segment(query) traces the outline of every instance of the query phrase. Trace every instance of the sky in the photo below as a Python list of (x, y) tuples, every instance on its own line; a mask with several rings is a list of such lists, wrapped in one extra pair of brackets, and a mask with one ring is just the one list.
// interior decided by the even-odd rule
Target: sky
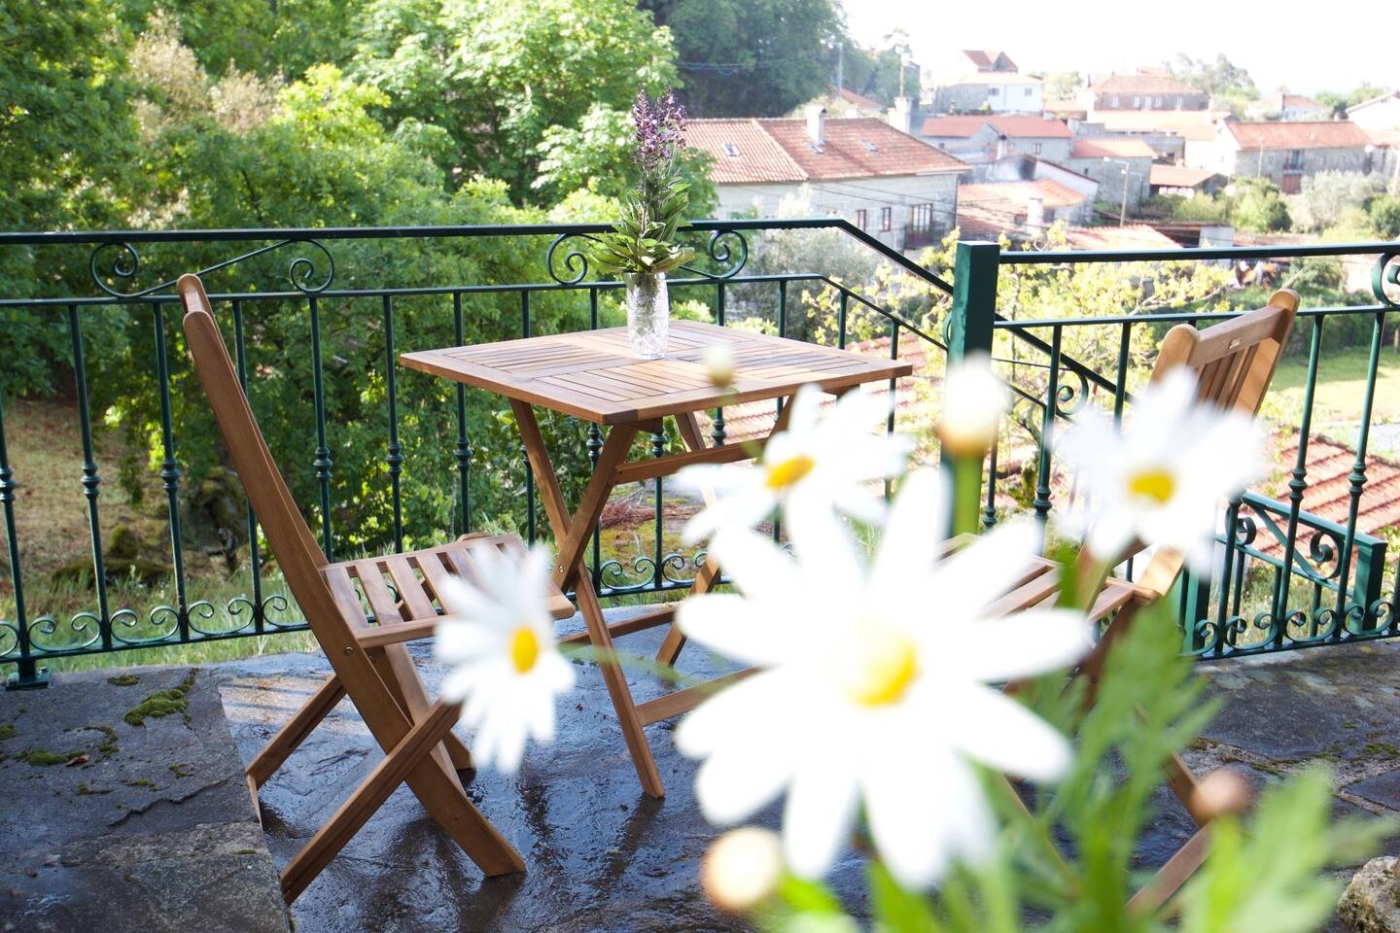
[(945, 75), (959, 49), (1004, 49), (1023, 71), (1131, 72), (1136, 65), (1175, 60), (1178, 52), (1212, 60), (1223, 51), (1234, 65), (1247, 69), (1261, 91), (1272, 92), (1283, 86), (1296, 93), (1309, 94), (1325, 90), (1348, 91), (1364, 81), (1391, 88), (1400, 86), (1400, 58), (1394, 38), (1397, 6), (1396, 0), (1347, 0), (1334, 6), (1288, 0), (1241, 2), (1237, 0), (1172, 0), (1168, 2), (1106, 2), (1102, 0), (1002, 0), (995, 2), (907, 0), (841, 0), (851, 35), (863, 44), (884, 48), (893, 29), (906, 31), (917, 63)]

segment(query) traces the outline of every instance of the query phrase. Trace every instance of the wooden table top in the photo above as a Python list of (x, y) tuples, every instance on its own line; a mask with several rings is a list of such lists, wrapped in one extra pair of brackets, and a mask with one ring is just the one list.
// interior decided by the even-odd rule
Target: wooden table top
[[(630, 354), (625, 327), (578, 332), (403, 354), (400, 361), (406, 366), (602, 424), (628, 423), (761, 399), (789, 396), (804, 384), (814, 383), (827, 392), (845, 389), (863, 383), (910, 375), (913, 363), (867, 356), (827, 347), (703, 323), (672, 320), (666, 357), (656, 360), (640, 360)], [(737, 368), (730, 393), (709, 382), (703, 357), (707, 345), (730, 343)]]

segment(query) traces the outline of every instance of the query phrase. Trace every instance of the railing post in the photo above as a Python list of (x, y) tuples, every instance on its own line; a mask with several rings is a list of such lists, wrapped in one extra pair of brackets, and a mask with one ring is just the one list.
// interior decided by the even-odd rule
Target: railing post
[[(980, 353), (991, 355), (1000, 251), (1000, 244), (988, 242), (960, 242), (957, 246), (952, 303), (948, 331), (948, 363), (950, 367), (962, 362), (969, 355)], [(955, 497), (950, 514), (953, 526), (947, 532), (960, 533), (976, 530), (981, 496), (981, 460), (975, 465), (964, 465), (960, 471), (953, 456), (942, 455), (939, 460)], [(975, 471), (977, 482), (972, 482), (969, 475)], [(960, 472), (965, 481), (959, 481)]]
[(996, 242), (960, 242), (957, 246), (952, 305), (949, 333), (949, 362), (961, 361), (969, 353), (981, 352), (990, 354), (992, 348), (993, 324), (995, 319), (997, 282), (999, 268), (1000, 246)]

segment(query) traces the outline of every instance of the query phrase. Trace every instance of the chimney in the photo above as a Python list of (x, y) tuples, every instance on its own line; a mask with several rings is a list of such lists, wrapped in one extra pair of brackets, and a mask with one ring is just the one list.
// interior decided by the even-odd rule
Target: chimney
[(887, 112), (887, 120), (889, 125), (903, 133), (912, 135), (913, 113), (913, 98), (902, 96), (895, 98), (893, 107)]
[(807, 133), (813, 146), (819, 149), (824, 145), (824, 123), (826, 111), (820, 104), (813, 104), (806, 108)]
[(1044, 233), (1044, 198), (1040, 193), (1035, 193), (1028, 198), (1027, 207), (1027, 217), (1025, 225), (1026, 231), (1035, 237)]
[(999, 134), (996, 149), (996, 160), (999, 161), (1005, 158), (1007, 154), (1007, 136), (1004, 134)]

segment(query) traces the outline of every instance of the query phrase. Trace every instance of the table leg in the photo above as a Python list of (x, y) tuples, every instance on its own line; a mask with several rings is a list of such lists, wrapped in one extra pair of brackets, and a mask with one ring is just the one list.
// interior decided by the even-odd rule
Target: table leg
[[(613, 484), (613, 471), (626, 455), (637, 429), (635, 425), (617, 425), (612, 428), (599, 459), (598, 471), (590, 483), (578, 515), (570, 516), (532, 409), (527, 403), (512, 400), (512, 406), (545, 509), (557, 541), (562, 543), (586, 538), (597, 518), (596, 511), (585, 517), (594, 504), (599, 513)], [(582, 550), (570, 565), (556, 568), (556, 581), (574, 576), (576, 597), (587, 628), (590, 642), (598, 653), (597, 661), (644, 792), (655, 798), (663, 798), (665, 791), (624, 673), (589, 573), (580, 566)], [(570, 531), (575, 528), (580, 534), (571, 538)]]
[[(656, 656), (657, 664), (674, 666), (687, 640), (673, 621)], [(705, 449), (706, 445), (696, 414), (692, 412), (676, 416), (680, 433), (688, 448), (693, 451)], [(687, 598), (710, 592), (720, 575), (720, 568), (716, 560), (711, 559), (698, 569)], [(769, 436), (785, 430), (791, 408), (791, 398), (787, 398)], [(712, 507), (716, 501), (713, 491), (707, 488), (701, 491), (706, 507)]]

